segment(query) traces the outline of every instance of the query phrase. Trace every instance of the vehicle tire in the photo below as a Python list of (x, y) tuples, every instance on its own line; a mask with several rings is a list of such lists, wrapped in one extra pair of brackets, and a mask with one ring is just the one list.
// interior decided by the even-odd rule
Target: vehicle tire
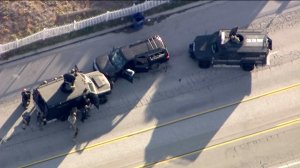
[(254, 64), (252, 63), (243, 63), (242, 62), (241, 67), (244, 71), (252, 71), (254, 68)]
[(114, 85), (118, 78), (114, 76), (115, 77), (112, 77), (108, 78), (108, 80), (111, 86), (111, 89), (113, 89)]
[(67, 115), (63, 115), (59, 117), (58, 120), (62, 121), (66, 121), (68, 118), (68, 116)]
[(118, 77), (114, 76), (112, 76), (112, 78), (111, 76), (109, 80), (113, 82), (114, 83), (117, 81)]
[(99, 102), (100, 104), (104, 104), (108, 101), (106, 95), (102, 95), (100, 96), (99, 97)]
[(205, 69), (209, 68), (211, 66), (211, 62), (209, 61), (199, 61), (198, 64), (200, 68)]
[(193, 45), (191, 43), (189, 46), (189, 54), (192, 59), (195, 59), (195, 56), (193, 52)]
[(190, 53), (190, 57), (193, 59), (195, 59), (196, 58), (194, 54), (192, 53)]
[[(160, 65), (159, 63), (156, 63), (152, 64), (150, 69), (155, 70), (155, 69), (159, 69)], [(150, 71), (148, 69), (148, 67), (146, 71)]]

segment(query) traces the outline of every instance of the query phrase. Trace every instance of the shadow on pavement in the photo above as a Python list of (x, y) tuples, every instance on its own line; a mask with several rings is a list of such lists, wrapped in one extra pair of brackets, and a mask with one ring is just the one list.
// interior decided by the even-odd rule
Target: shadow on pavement
[[(79, 116), (77, 123), (78, 123), (79, 133), (75, 141), (72, 139), (74, 132), (73, 130), (69, 129), (69, 122), (64, 122), (56, 121), (53, 123), (48, 124), (41, 129), (37, 126), (36, 117), (36, 112), (34, 112), (31, 118), (30, 129), (26, 129), (25, 131), (21, 131), (22, 136), (13, 136), (15, 137), (2, 145), (0, 155), (6, 155), (0, 158), (1, 166), (8, 167), (13, 163), (6, 158), (12, 158), (17, 157), (23, 159), (15, 161), (14, 165), (21, 166), (37, 161), (64, 153), (69, 153), (72, 149), (79, 150), (75, 153), (81, 154), (83, 151), (82, 149), (88, 146), (90, 142), (108, 133), (118, 125), (139, 102), (139, 98), (132, 98), (126, 99), (128, 93), (127, 90), (133, 90), (135, 86), (126, 81), (121, 79), (115, 84), (114, 89), (110, 95), (108, 95), (108, 102), (100, 107), (98, 111), (96, 108), (93, 109), (89, 118), (82, 123)], [(4, 124), (5, 125), (1, 128), (1, 132), (12, 129), (13, 124), (19, 119), (22, 113), (19, 107)], [(41, 167), (39, 166), (48, 167), (58, 167), (67, 155), (63, 155), (49, 160), (50, 165), (46, 163), (34, 164), (34, 166)], [(79, 67), (88, 71), (91, 71), (92, 67), (91, 61), (87, 61), (86, 63)], [(139, 95), (134, 96), (143, 96), (148, 89), (139, 90)], [(148, 80), (148, 83), (143, 87), (148, 88), (152, 85), (153, 80)], [(10, 152), (12, 146), (14, 149), (19, 146), (20, 152)], [(14, 129), (13, 135), (20, 132), (20, 129)], [(75, 60), (70, 63), (75, 65)], [(20, 128), (21, 124), (15, 127), (16, 128)], [(26, 163), (22, 162), (22, 160), (29, 161)], [(39, 77), (43, 76), (44, 71)], [(64, 62), (57, 60), (62, 64)], [(39, 156), (35, 155), (39, 152)], [(74, 66), (68, 65), (68, 66), (72, 67)]]
[[(163, 91), (158, 87), (153, 99), (162, 95), (168, 95), (169, 99), (173, 99), (172, 101), (165, 100), (165, 103), (155, 105), (162, 107), (162, 104), (169, 104), (174, 107), (164, 107), (164, 109), (157, 109), (152, 108), (148, 110), (147, 120), (157, 120), (157, 125), (159, 126), (176, 119), (201, 113), (211, 109), (235, 102), (238, 102), (251, 93), (251, 74), (238, 69), (229, 70), (225, 68), (217, 68), (200, 72), (199, 76), (205, 73), (211, 74), (204, 79), (202, 84), (199, 77), (183, 77), (177, 88), (169, 91)], [(235, 104), (227, 108), (220, 110), (207, 113), (166, 126), (155, 129), (153, 133), (150, 141), (145, 150), (145, 163), (152, 163), (203, 148), (208, 145), (219, 130), (231, 115), (239, 104)], [(189, 162), (184, 162), (183, 166), (190, 162), (193, 162), (202, 153), (200, 152), (187, 158)], [(215, 71), (223, 71), (215, 75), (214, 74)], [(171, 117), (167, 117), (167, 115), (174, 115)], [(237, 73), (233, 71), (242, 71)], [(161, 84), (165, 83), (161, 80)]]
[[(192, 75), (182, 72), (180, 77), (178, 74), (179, 84), (174, 88), (169, 90), (164, 87), (165, 83), (171, 79), (164, 79), (160, 81), (154, 94), (152, 99), (157, 99), (163, 95), (167, 95), (170, 101), (166, 100), (161, 104), (153, 105), (163, 107), (163, 109), (148, 107), (147, 112), (149, 112), (145, 121), (156, 120), (158, 126), (182, 117), (188, 116), (206, 111), (218, 107), (235, 102), (239, 102), (251, 93), (251, 73), (245, 72), (238, 68), (222, 68), (215, 67), (207, 70), (198, 70), (197, 74)], [(149, 164), (153, 163), (206, 147), (211, 142), (213, 138), (239, 105), (238, 103), (218, 111), (214, 111), (192, 118), (175, 123), (169, 126), (165, 126), (155, 129), (149, 142), (145, 150), (145, 156), (144, 163)], [(230, 28), (235, 26), (246, 27), (256, 18), (259, 13), (265, 6), (268, 1), (256, 1), (247, 3), (237, 2), (232, 2), (230, 10), (225, 13), (225, 10), (219, 11), (215, 13), (212, 11), (219, 9), (207, 8), (202, 13), (207, 18), (198, 18), (204, 23), (200, 29), (199, 34), (211, 33), (216, 31), (221, 28)], [(176, 60), (177, 63), (173, 62), (173, 66), (180, 65), (182, 61), (187, 61), (184, 56), (188, 57), (187, 53), (183, 56), (179, 55), (182, 51), (171, 50), (173, 57), (170, 61)], [(201, 153), (200, 152), (186, 158), (181, 158), (186, 161), (181, 163), (178, 161), (179, 166), (183, 166), (196, 160)], [(194, 32), (196, 28), (189, 24), (185, 24), (183, 19), (179, 29)], [(161, 35), (167, 39), (172, 39), (175, 33), (174, 32)], [(168, 48), (179, 48), (179, 44), (171, 43), (172, 47), (167, 43)], [(230, 17), (230, 20), (224, 18), (222, 23), (222, 17)], [(196, 61), (193, 68), (198, 68)], [(190, 43), (195, 38), (191, 36)], [(188, 50), (188, 42), (186, 45), (186, 50)], [(220, 9), (223, 4), (220, 2)], [(218, 19), (218, 22), (213, 22)], [(168, 103), (168, 106), (163, 105)], [(193, 61), (191, 58), (189, 61)]]
[[(14, 125), (21, 116), (24, 111), (24, 109), (20, 103), (19, 105), (9, 117), (6, 121), (2, 126), (0, 129), (0, 141), (3, 140), (4, 142), (8, 140), (10, 136), (9, 134), (8, 136), (9, 132), (9, 131)], [(1, 142), (0, 145), (1, 147)]]
[(276, 2), (281, 3), (279, 8), (276, 10), (276, 14), (281, 14), (287, 7), (290, 2), (291, 1), (278, 1)]

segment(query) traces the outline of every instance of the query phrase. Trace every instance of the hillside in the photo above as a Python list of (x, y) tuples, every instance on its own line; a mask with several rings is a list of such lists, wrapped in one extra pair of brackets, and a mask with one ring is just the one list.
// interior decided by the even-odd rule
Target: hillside
[(33, 1), (0, 1), (0, 45), (8, 42), (13, 41), (17, 38), (22, 38), (39, 31), (46, 27), (54, 27), (54, 26), (72, 22), (75, 20), (79, 20), (85, 18), (110, 11), (133, 5), (133, 1), (88, 1), (90, 0), (82, 1), (46, 1), (37, 0)]

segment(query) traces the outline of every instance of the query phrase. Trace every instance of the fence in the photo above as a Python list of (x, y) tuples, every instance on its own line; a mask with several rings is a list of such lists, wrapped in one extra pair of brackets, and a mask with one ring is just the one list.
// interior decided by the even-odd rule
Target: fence
[(138, 12), (142, 12), (165, 3), (169, 2), (169, 0), (149, 0), (137, 5), (133, 5), (133, 6), (118, 10), (109, 12), (93, 17), (79, 21), (75, 21), (72, 23), (57, 27), (49, 28), (44, 28), (43, 30), (31, 35), (21, 39), (18, 39), (15, 41), (0, 45), (0, 55), (3, 53), (13, 50), (18, 48), (35, 42), (41, 40), (45, 40), (45, 39), (61, 35), (82, 29), (104, 22), (131, 15)]

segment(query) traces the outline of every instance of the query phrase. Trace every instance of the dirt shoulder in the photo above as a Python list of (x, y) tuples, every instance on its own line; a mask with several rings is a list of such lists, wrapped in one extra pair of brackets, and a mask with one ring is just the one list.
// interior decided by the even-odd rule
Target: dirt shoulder
[(47, 27), (52, 27), (61, 25), (86, 18), (110, 11), (128, 7), (133, 5), (133, 1), (77, 1), (79, 0), (71, 1), (45, 1), (37, 0), (35, 1), (0, 1), (0, 44), (4, 44), (8, 42), (13, 41), (17, 38), (22, 38), (39, 31)]

